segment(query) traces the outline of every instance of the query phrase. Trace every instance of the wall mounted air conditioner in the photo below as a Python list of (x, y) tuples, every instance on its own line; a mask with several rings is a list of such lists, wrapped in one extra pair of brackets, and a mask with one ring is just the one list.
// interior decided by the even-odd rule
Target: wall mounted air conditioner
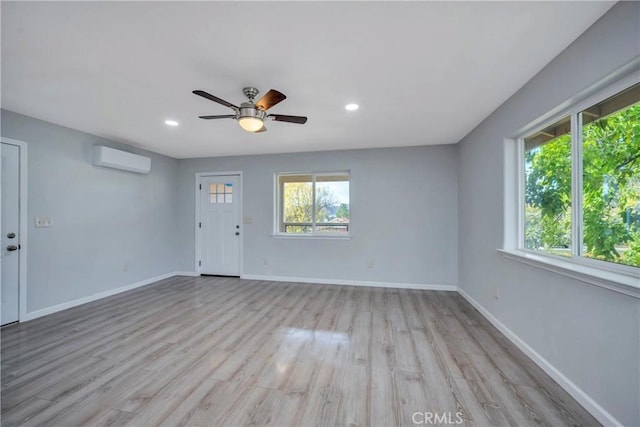
[(107, 147), (103, 146), (94, 146), (93, 150), (93, 165), (123, 170), (137, 173), (146, 174), (150, 173), (150, 168), (151, 158)]

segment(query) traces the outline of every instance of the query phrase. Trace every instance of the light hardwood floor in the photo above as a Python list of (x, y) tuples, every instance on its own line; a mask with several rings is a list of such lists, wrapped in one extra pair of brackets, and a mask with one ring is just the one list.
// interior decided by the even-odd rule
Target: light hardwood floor
[(454, 423), (461, 417), (465, 425), (495, 426), (510, 425), (598, 425), (590, 415), (456, 293), (239, 280), (234, 278), (177, 277), (32, 321), (1, 329), (2, 426), (28, 425), (57, 426), (93, 425), (172, 426), (264, 425), (287, 426), (319, 425), (372, 426), (425, 425), (425, 412)]

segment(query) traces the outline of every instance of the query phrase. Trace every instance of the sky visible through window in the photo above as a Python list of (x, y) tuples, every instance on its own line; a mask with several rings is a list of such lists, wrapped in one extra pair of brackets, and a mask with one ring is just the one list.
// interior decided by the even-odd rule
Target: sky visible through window
[(323, 182), (322, 185), (326, 187), (334, 194), (336, 198), (339, 203), (344, 203), (349, 204), (349, 183), (344, 181), (340, 182)]

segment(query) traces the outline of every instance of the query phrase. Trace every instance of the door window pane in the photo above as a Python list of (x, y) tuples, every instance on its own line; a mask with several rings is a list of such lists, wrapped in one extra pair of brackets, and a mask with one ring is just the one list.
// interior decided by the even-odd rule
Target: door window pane
[(216, 184), (212, 183), (210, 184), (209, 185), (209, 201), (212, 205), (213, 204), (217, 203), (217, 188)]
[(224, 184), (220, 183), (211, 183), (209, 186), (210, 197), (209, 199), (210, 203), (233, 203), (232, 192), (233, 194), (233, 183), (227, 183)]

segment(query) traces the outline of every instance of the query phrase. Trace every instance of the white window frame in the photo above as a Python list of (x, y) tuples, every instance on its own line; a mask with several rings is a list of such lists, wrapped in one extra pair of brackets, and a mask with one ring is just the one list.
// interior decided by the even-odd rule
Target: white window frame
[[(585, 257), (581, 252), (583, 239), (582, 208), (582, 138), (580, 113), (586, 109), (629, 88), (634, 85), (640, 83), (640, 75), (636, 72), (624, 73), (626, 77), (614, 79), (609, 77), (585, 92), (520, 130), (515, 136), (505, 139), (505, 229), (503, 249), (498, 249), (506, 258), (558, 273), (581, 281), (640, 298), (640, 268)], [(572, 203), (571, 213), (572, 217), (571, 257), (564, 257), (525, 248), (524, 241), (525, 182), (524, 159), (525, 150), (524, 143), (525, 137), (540, 131), (567, 116), (571, 116), (571, 125)], [(618, 70), (622, 73), (627, 70)]]
[[(279, 237), (301, 239), (309, 238), (316, 239), (350, 239), (352, 235), (351, 220), (351, 215), (352, 211), (351, 206), (351, 175), (350, 171), (340, 170), (342, 171), (333, 171), (311, 172), (307, 171), (297, 172), (279, 172), (274, 174), (274, 228), (273, 237)], [(349, 177), (349, 223), (347, 232), (320, 232), (316, 231), (315, 213), (315, 184), (317, 176), (345, 176)], [(312, 177), (313, 189), (312, 229), (311, 233), (288, 233), (280, 231), (280, 225), (284, 209), (283, 207), (284, 199), (282, 198), (281, 189), (279, 183), (279, 177), (284, 176), (294, 176), (296, 175), (308, 175)]]

